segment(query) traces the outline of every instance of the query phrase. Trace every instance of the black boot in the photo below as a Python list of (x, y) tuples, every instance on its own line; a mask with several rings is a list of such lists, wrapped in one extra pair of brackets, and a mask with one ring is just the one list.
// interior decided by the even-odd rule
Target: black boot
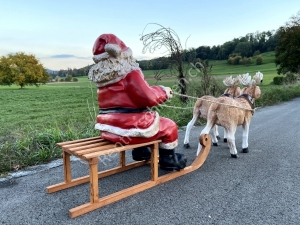
[(178, 171), (181, 169), (185, 168), (186, 166), (187, 159), (186, 158), (183, 154), (177, 153), (175, 153), (175, 149), (159, 149), (159, 161), (160, 167), (161, 169), (170, 171), (174, 170), (174, 169)]
[(136, 148), (132, 150), (132, 158), (136, 161), (150, 160), (151, 156), (151, 152), (149, 147), (138, 147), (140, 148)]

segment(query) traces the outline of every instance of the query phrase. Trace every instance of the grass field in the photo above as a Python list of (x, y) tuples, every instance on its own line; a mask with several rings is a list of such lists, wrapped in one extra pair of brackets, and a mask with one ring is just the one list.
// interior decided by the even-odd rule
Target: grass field
[[(20, 87), (13, 85), (9, 87), (0, 85), (0, 174), (4, 172), (13, 170), (17, 165), (21, 168), (49, 161), (60, 156), (60, 151), (55, 145), (57, 142), (94, 136), (100, 134), (92, 128), (94, 128), (95, 120), (98, 110), (95, 84), (87, 79), (87, 77), (79, 77), (77, 82), (65, 83), (61, 82), (42, 85), (40, 87), (30, 86), (20, 89)], [(212, 75), (218, 78), (222, 78), (228, 75), (233, 75), (242, 74), (248, 72), (253, 76), (257, 71), (261, 71), (264, 75), (264, 82), (261, 87), (262, 91), (262, 97), (256, 102), (258, 106), (270, 105), (289, 100), (294, 97), (300, 96), (300, 86), (278, 86), (270, 85), (275, 75), (277, 77), (273, 52), (262, 55), (265, 63), (259, 66), (253, 64), (249, 66), (234, 66), (228, 65), (226, 61), (209, 62), (213, 66)], [(175, 97), (165, 105), (177, 106), (185, 108), (186, 110), (159, 107), (159, 115), (171, 118), (180, 126), (186, 125), (192, 117), (192, 109), (195, 99), (190, 100), (188, 104), (182, 105), (177, 97)], [(176, 82), (176, 77), (165, 78), (157, 82), (157, 85), (173, 86)], [(156, 80), (154, 78), (153, 71), (143, 71), (146, 78), (150, 85), (156, 84)], [(199, 78), (197, 76), (192, 79), (194, 83), (197, 83)]]
[[(226, 76), (232, 75), (235, 76), (239, 74), (250, 73), (248, 74), (253, 75), (260, 70), (264, 75), (264, 84), (270, 84), (275, 76), (279, 76), (277, 74), (276, 67), (274, 62), (275, 58), (275, 53), (273, 52), (262, 53), (263, 61), (263, 65), (256, 65), (256, 57), (252, 57), (252, 64), (246, 66), (244, 65), (231, 65), (227, 64), (227, 60), (209, 61), (209, 65), (212, 65), (212, 70), (211, 75), (217, 78), (223, 78)], [(176, 76), (172, 77), (168, 77), (164, 78), (160, 81), (157, 82), (158, 85), (165, 85), (172, 86), (176, 81)], [(155, 81), (154, 76), (155, 71), (149, 70), (143, 72), (148, 81), (151, 85), (156, 83), (156, 79)], [(193, 68), (192, 65), (185, 63), (185, 74), (188, 74), (189, 69), (194, 75), (196, 72), (195, 70), (191, 70)], [(162, 72), (168, 74), (170, 73), (168, 69)], [(193, 78), (193, 79), (197, 80), (197, 77)]]
[(0, 111), (1, 116), (0, 121), (2, 125), (0, 128), (0, 140), (11, 133), (14, 137), (20, 133), (28, 131), (32, 129), (37, 129), (66, 124), (70, 121), (74, 121), (76, 123), (85, 123), (93, 121), (98, 110), (98, 106), (96, 104), (96, 89), (94, 83), (90, 83), (86, 77), (84, 78), (79, 78), (79, 82), (73, 83), (67, 83), (47, 84), (39, 87), (31, 86), (21, 89), (17, 86), (5, 87), (0, 87), (0, 100), (1, 104)]

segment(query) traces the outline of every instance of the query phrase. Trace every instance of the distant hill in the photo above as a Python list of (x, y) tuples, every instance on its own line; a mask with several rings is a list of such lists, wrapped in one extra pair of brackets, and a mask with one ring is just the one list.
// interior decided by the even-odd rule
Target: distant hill
[(49, 68), (45, 68), (46, 70), (49, 74), (56, 73), (59, 71), (48, 69)]

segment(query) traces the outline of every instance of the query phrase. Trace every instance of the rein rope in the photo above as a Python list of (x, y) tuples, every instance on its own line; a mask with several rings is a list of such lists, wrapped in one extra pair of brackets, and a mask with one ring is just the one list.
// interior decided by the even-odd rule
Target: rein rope
[[(235, 106), (228, 104), (224, 103), (220, 103), (213, 101), (202, 98), (202, 97), (200, 98), (186, 95), (174, 92), (172, 92), (172, 94), (180, 96), (189, 98), (194, 99), (201, 99), (201, 100), (213, 103), (217, 103), (218, 104), (227, 106), (232, 107), (239, 108), (239, 109), (252, 111), (254, 113), (257, 109), (258, 108), (252, 109), (245, 108), (243, 107)], [(169, 108), (182, 109), (186, 109), (195, 108), (193, 107), (187, 107), (185, 108), (173, 106), (168, 106), (161, 104), (163, 105), (159, 105), (161, 106)]]

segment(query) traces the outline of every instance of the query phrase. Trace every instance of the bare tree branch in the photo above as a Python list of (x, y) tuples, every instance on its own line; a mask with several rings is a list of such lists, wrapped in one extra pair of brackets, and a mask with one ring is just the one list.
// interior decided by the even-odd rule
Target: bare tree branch
[[(187, 83), (185, 77), (183, 73), (183, 66), (182, 55), (183, 51), (180, 39), (176, 32), (170, 28), (167, 28), (159, 24), (155, 23), (150, 23), (145, 26), (140, 39), (143, 43), (144, 46), (143, 51), (145, 54), (148, 50), (150, 53), (154, 53), (157, 50), (165, 47), (168, 51), (164, 52), (169, 54), (171, 59), (176, 66), (176, 71), (178, 72), (177, 76), (178, 80), (178, 86), (180, 90), (181, 94), (185, 95), (187, 92)], [(144, 34), (146, 29), (150, 25), (154, 25), (159, 26), (159, 29), (152, 33)], [(181, 97), (181, 102), (187, 102), (187, 97)]]

